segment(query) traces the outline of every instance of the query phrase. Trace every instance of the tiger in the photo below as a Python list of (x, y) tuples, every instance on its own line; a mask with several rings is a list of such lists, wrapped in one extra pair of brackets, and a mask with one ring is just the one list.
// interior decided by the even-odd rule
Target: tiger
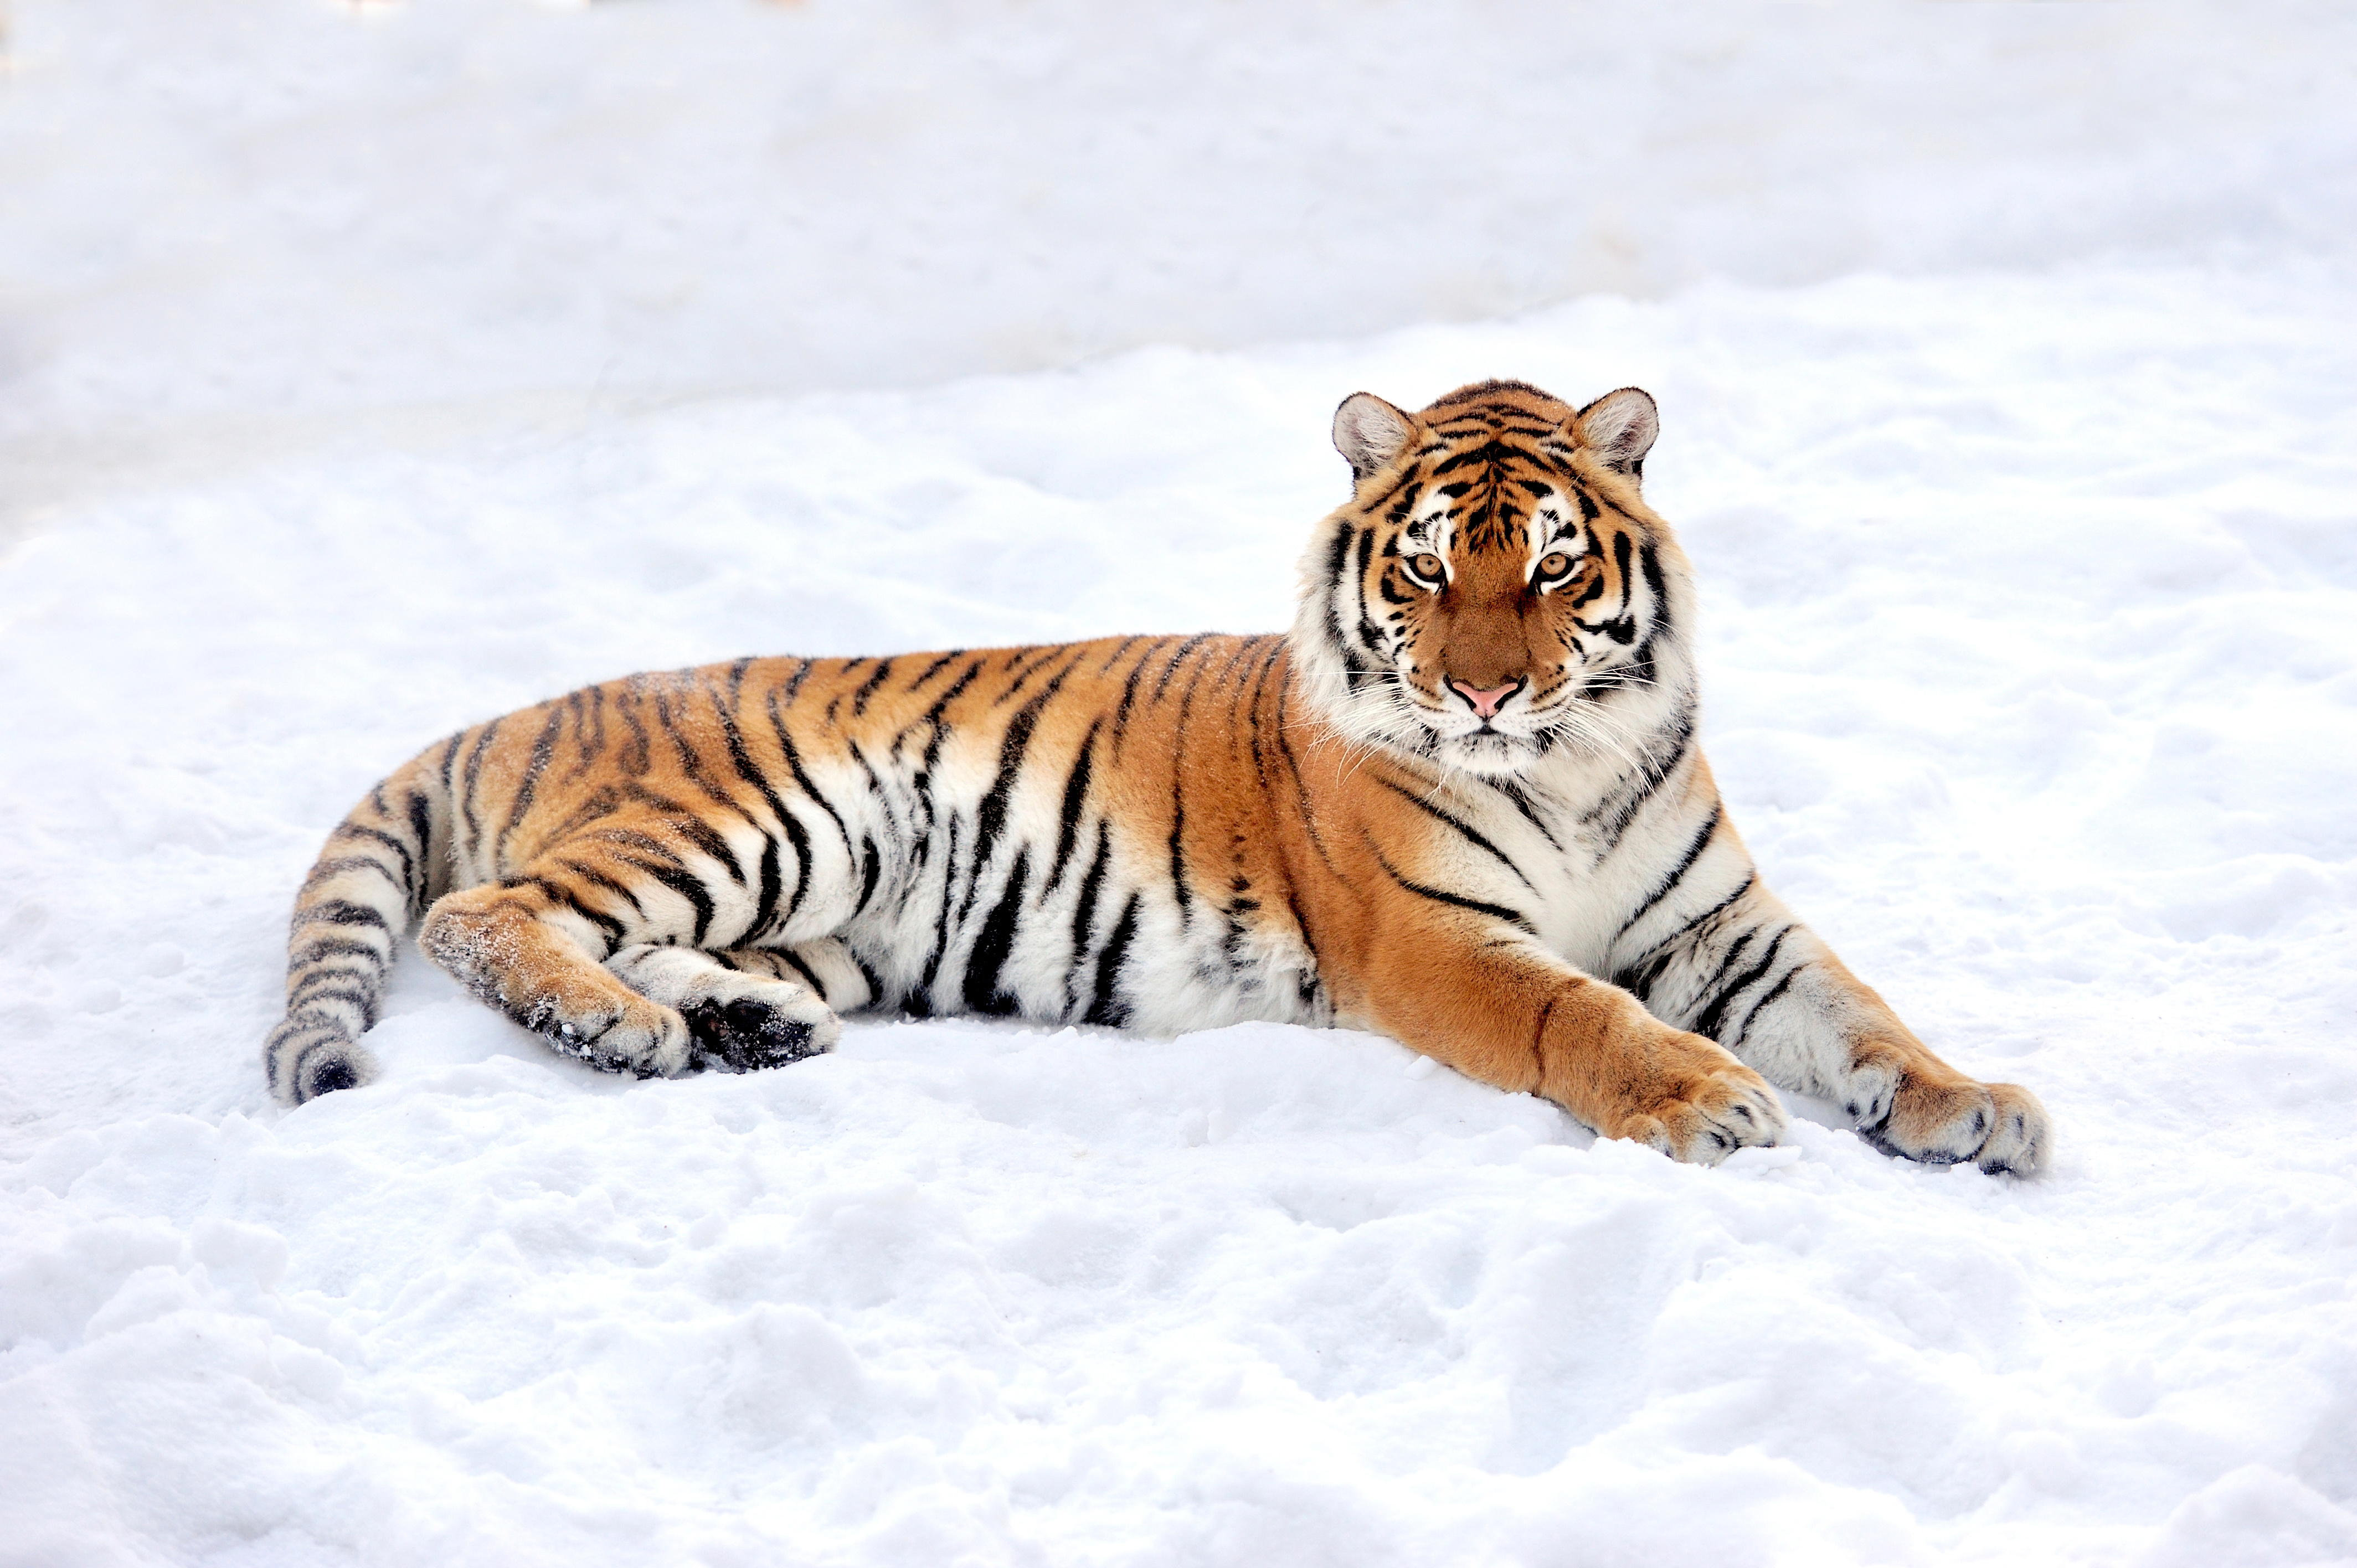
[(334, 831), (301, 887), (290, 925), (285, 1010), (262, 1053), (272, 1090), (287, 1105), (370, 1082), (379, 1070), (365, 1045), (402, 933), (469, 992), (571, 1058), (644, 1078), (777, 1068), (833, 1048), (845, 1013), (963, 1014), (1174, 1035), (1254, 1020), (1372, 1031), (1496, 1089), (1543, 1096), (1596, 1133), (1707, 1165), (1788, 1135), (1780, 1088), (1832, 1101), (1885, 1154), (2027, 1176), (2050, 1162), (2050, 1118), (2028, 1089), (1978, 1081), (1944, 1063), (1768, 888), (1728, 817), (1699, 746), (1695, 588), (1688, 557), (1641, 493), (1659, 410), (1633, 386), (1575, 408), (1524, 382), (1469, 384), (1412, 414), (1367, 392), (1343, 401), (1332, 425), (1352, 492), (1312, 531), (1289, 630), (1262, 635), (1124, 636), (1059, 644), (841, 659), (749, 658), (595, 684), (447, 736), (375, 785)]

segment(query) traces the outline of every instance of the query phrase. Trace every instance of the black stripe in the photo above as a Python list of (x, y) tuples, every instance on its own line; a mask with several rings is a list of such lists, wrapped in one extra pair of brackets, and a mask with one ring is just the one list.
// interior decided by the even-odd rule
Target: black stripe
[[(1077, 651), (1011, 719), (1003, 738), (997, 774), (977, 808), (977, 829), (973, 854), (974, 878), (960, 913), (961, 919), (971, 909), (979, 883), (1005, 826), (1011, 792), (1018, 780), (1024, 758), (1043, 706), (1056, 694), (1082, 655)], [(1034, 666), (1035, 671), (1048, 662), (1044, 658)]]
[(387, 961), (389, 954), (370, 944), (350, 938), (322, 937), (312, 939), (290, 949), (287, 961), (290, 974), (331, 957), (347, 956), (366, 958), (381, 968)]
[[(1204, 633), (1190, 636), (1179, 644), (1157, 682), (1152, 700), (1157, 703), (1166, 700), (1170, 684), (1181, 665), (1188, 662), (1197, 649), (1205, 642), (1212, 639), (1213, 634)], [(1200, 669), (1196, 676), (1200, 680)]]
[(1753, 1022), (1783, 993), (1794, 978), (1808, 965), (1804, 962), (1792, 966), (1747, 1014), (1729, 1049), (1738, 1052)]
[(919, 1016), (930, 1016), (934, 1004), (931, 993), (948, 944), (952, 898), (955, 875), (959, 819), (952, 815), (948, 825), (942, 867), (942, 891), (933, 944), (922, 970), (917, 993), (906, 1000), (909, 1010)]
[(565, 857), (556, 862), (561, 867), (594, 886), (613, 893), (624, 899), (643, 919), (646, 910), (633, 891), (625, 884), (576, 859)]
[(403, 879), (382, 862), (371, 856), (356, 855), (324, 859), (315, 864), (305, 878), (305, 886), (355, 870), (371, 870), (383, 876), (397, 888), (406, 892), (406, 886)]
[(877, 846), (872, 839), (862, 838), (862, 882), (859, 898), (852, 913), (855, 918), (866, 908), (875, 891), (880, 876), (881, 864)]
[(553, 903), (569, 910), (598, 929), (607, 937), (608, 955), (620, 945), (626, 929), (619, 920), (588, 906), (571, 889), (547, 877), (529, 875), (502, 881), (501, 887), (529, 887), (538, 891)]
[(1255, 777), (1265, 797), (1272, 794), (1261, 719), (1261, 708), (1265, 696), (1268, 677), (1281, 658), (1284, 645), (1281, 639), (1269, 639), (1266, 651), (1260, 663), (1249, 693), (1240, 693)]
[(1695, 989), (1689, 1000), (1689, 1006), (1714, 993), (1722, 981), (1730, 972), (1734, 963), (1748, 948), (1760, 929), (1755, 927), (1738, 935), (1723, 951), (1718, 964), (1709, 978)]
[[(1018, 650), (1009, 659), (1005, 670), (1011, 672), (1022, 666), (1020, 672), (1014, 681), (993, 700), (993, 706), (1003, 706), (1018, 695), (1033, 675), (1049, 663), (1069, 645), (1049, 645), (1036, 650)], [(1076, 652), (1067, 670), (1079, 661), (1080, 653)], [(1024, 659), (1034, 652), (1038, 654), (1027, 665)]]
[(412, 909), (421, 908), (435, 891), (434, 867), (436, 863), (432, 849), (431, 804), (423, 790), (413, 790), (407, 799), (407, 815), (413, 831), (418, 835), (421, 876), (410, 886)]
[(906, 689), (911, 694), (926, 684), (943, 669), (963, 655), (964, 650), (953, 650), (939, 655)]
[(294, 926), (298, 929), (308, 925), (367, 926), (391, 931), (390, 923), (385, 916), (375, 908), (342, 899), (328, 899), (297, 909)]
[(1277, 737), (1280, 754), (1292, 780), (1298, 819), (1321, 863), (1340, 886), (1351, 887), (1351, 880), (1341, 873), (1324, 843), (1316, 822), (1314, 807), (1297, 757), (1291, 744), (1289, 727), (1284, 716), (1292, 688), (1292, 669), (1289, 660), (1278, 693)]
[(499, 875), (503, 865), (507, 840), (522, 823), (534, 799), (539, 778), (553, 757), (565, 710), (552, 705), (546, 723), (534, 743), (506, 821), (493, 843), (490, 868), (493, 875)]
[(1354, 529), (1345, 523), (1335, 528), (1329, 545), (1325, 575), (1328, 607), (1327, 619), (1332, 633), (1336, 648), (1344, 654), (1352, 668), (1361, 667), (1357, 653), (1349, 648), (1341, 610), (1340, 592), (1354, 537)]
[(1145, 669), (1154, 654), (1168, 642), (1169, 639), (1157, 639), (1141, 653), (1125, 682), (1122, 697), (1116, 706), (1113, 736), (1114, 760), (1118, 760), (1129, 720)]
[(1366, 575), (1372, 565), (1374, 533), (1372, 529), (1361, 532), (1358, 552), (1358, 571), (1353, 577), (1353, 591), (1359, 612), (1357, 633), (1360, 643), (1370, 656), (1378, 660), (1385, 656), (1381, 630), (1372, 618), (1366, 601)]
[(968, 959), (963, 993), (969, 1012), (996, 1016), (1010, 1015), (1018, 1010), (1018, 1000), (998, 989), (999, 976), (1011, 951), (1028, 880), (1028, 852), (1018, 852), (1013, 862), (1001, 897), (987, 915)]
[(1519, 785), (1512, 780), (1476, 775), (1478, 780), (1507, 798), (1523, 819), (1544, 837), (1551, 846), (1560, 852), (1563, 846)]
[(616, 860), (644, 872), (683, 898), (695, 912), (691, 945), (702, 947), (715, 908), (714, 901), (699, 878), (675, 860), (667, 862), (618, 854)]
[(796, 668), (788, 678), (782, 690), (784, 705), (791, 707), (802, 685), (817, 665), (817, 660), (804, 660), (797, 662)]
[(1433, 805), (1417, 794), (1376, 773), (1375, 781), (1453, 829), (1503, 865), (1522, 881), (1524, 886), (1535, 894), (1539, 891), (1514, 862), (1491, 841), (1455, 815)]
[[(794, 833), (790, 812), (765, 774), (751, 757), (735, 716), (716, 694), (712, 700), (716, 714), (721, 724), (726, 754), (739, 777), (754, 787), (770, 809), (774, 820), (792, 837), (802, 863), (796, 896), (797, 903), (809, 875), (806, 841)], [(774, 918), (781, 888), (781, 876), (778, 862), (778, 843), (774, 833), (764, 832), (759, 875), (760, 883), (756, 909), (740, 939), (767, 931)], [(776, 725), (775, 693), (770, 693), (770, 716)]]
[(1616, 977), (1616, 981), (1650, 1004), (1650, 988), (1674, 956), (1678, 942), (1722, 913), (1747, 894), (1756, 882), (1756, 873), (1749, 872), (1734, 891), (1632, 960), (1631, 965), (1652, 959), (1641, 973), (1624, 969), (1623, 976), (1634, 973), (1634, 978)]
[[(409, 847), (397, 836), (374, 828), (347, 822), (340, 825), (332, 838), (336, 836), (358, 837), (371, 840), (392, 849), (400, 855), (402, 863), (401, 885), (405, 892), (415, 884), (414, 862)], [(390, 816), (389, 811), (383, 814)]]
[(1085, 1023), (1118, 1027), (1126, 1026), (1133, 1012), (1129, 1004), (1118, 995), (1117, 986), (1123, 961), (1136, 931), (1139, 895), (1132, 892), (1097, 962), (1094, 993), (1090, 1008), (1082, 1019)]
[(1643, 807), (1684, 761), (1695, 734), (1695, 712), (1690, 703), (1679, 711), (1672, 732), (1674, 742), (1666, 761), (1656, 766), (1649, 753), (1634, 776), (1634, 781), (1625, 793), (1616, 789), (1582, 816), (1583, 823), (1596, 823), (1610, 811), (1613, 820), (1598, 832), (1602, 842), (1598, 861), (1612, 852)]
[(1101, 715), (1092, 723), (1067, 780), (1060, 807), (1059, 839), (1049, 875), (1043, 887), (1042, 899), (1058, 887), (1074, 848), (1091, 780), (1093, 747), (1103, 721)]
[(779, 856), (779, 843), (775, 836), (764, 836), (759, 872), (759, 888), (756, 909), (746, 929), (746, 935), (767, 931), (774, 917), (782, 886)]
[(1110, 822), (1099, 819), (1096, 852), (1082, 879), (1074, 911), (1071, 932), (1071, 964), (1067, 980), (1068, 1008), (1078, 1004), (1078, 973), (1090, 943), (1093, 916), (1110, 855)]
[[(726, 839), (700, 817), (685, 808), (673, 805), (667, 824), (701, 852), (719, 864), (739, 886), (750, 887), (751, 883), (736, 854)], [(789, 836), (800, 854), (804, 848), (804, 838), (798, 831), (790, 814), (787, 819)]]
[(1488, 903), (1415, 882), (1407, 878), (1388, 862), (1370, 833), (1361, 828), (1361, 836), (1379, 865), (1402, 888), (1435, 901), (1507, 921), (1529, 934), (1536, 935), (1535, 927), (1528, 918), (1511, 908)]
[(792, 950), (786, 949), (768, 950), (801, 975), (813, 993), (823, 1002), (828, 1000), (824, 988), (813, 970)]
[(644, 724), (638, 713), (644, 676), (634, 676), (625, 682), (616, 697), (616, 710), (630, 732), (630, 739), (616, 758), (626, 774), (633, 778), (644, 775), (651, 766), (651, 742)]
[(463, 766), (461, 789), (458, 796), (465, 829), (467, 852), (471, 855), (479, 845), (480, 827), (475, 812), (475, 800), (484, 757), (503, 719), (494, 719), (483, 726)]
[[(1734, 997), (1767, 973), (1784, 938), (1792, 928), (1787, 926), (1778, 931), (1756, 964), (1732, 982), (1717, 989), (1710, 1003), (1692, 1027), (1693, 1032), (1717, 1040), (1727, 1008)], [(1738, 950), (1757, 933), (1755, 929), (1733, 945), (1712, 984), (1716, 987)]]
[[(1171, 747), (1172, 771), (1171, 784), (1172, 822), (1168, 842), (1171, 879), (1183, 929), (1190, 917), (1192, 897), (1183, 854), (1188, 727), (1191, 721), (1191, 707), (1203, 674), (1203, 665), (1198, 661), (1181, 700)], [(1183, 645), (1171, 668), (1175, 671), (1178, 660), (1188, 658), (1204, 639), (1199, 637)], [(1167, 688), (1171, 671), (1166, 671), (1162, 684)]]
[(1641, 901), (1625, 921), (1614, 939), (1616, 942), (1677, 886), (1697, 860), (1714, 836), (1723, 816), (1723, 807), (1715, 801), (1711, 813), (1674, 869)]
[(347, 1000), (372, 1009), (378, 972), (341, 966), (314, 968), (287, 988), (287, 1012), (296, 1011), (300, 1005), (317, 1000)]
[(853, 855), (853, 844), (845, 819), (817, 788), (803, 767), (799, 751), (787, 728), (778, 704), (777, 693), (773, 689), (768, 695), (767, 712), (782, 755), (798, 787), (805, 796), (817, 801), (834, 821), (843, 840), (847, 856)]
[(863, 716), (871, 697), (888, 677), (894, 661), (889, 658), (880, 660), (872, 674), (856, 691), (853, 697), (852, 714), (855, 717)]
[(920, 726), (930, 726), (931, 731), (924, 756), (924, 764), (928, 771), (937, 759), (940, 746), (947, 734), (940, 722), (948, 706), (972, 684), (985, 668), (985, 660), (976, 658), (961, 675), (931, 705), (919, 721), (904, 727), (894, 738), (894, 746), (896, 753), (901, 740)]

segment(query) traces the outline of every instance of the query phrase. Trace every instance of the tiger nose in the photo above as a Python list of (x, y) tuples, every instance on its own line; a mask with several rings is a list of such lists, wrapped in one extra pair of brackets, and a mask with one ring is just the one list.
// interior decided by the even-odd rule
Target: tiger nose
[(1452, 679), (1448, 683), (1468, 701), (1478, 716), (1487, 719), (1496, 716), (1501, 703), (1521, 689), (1524, 682), (1523, 678), (1517, 678), (1512, 683), (1487, 690), (1477, 689), (1467, 682)]

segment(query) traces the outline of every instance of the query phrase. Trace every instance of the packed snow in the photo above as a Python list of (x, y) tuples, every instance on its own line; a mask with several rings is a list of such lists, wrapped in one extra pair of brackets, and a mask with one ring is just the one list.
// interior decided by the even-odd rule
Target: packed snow
[[(2070, 1563), (2198, 1567), (2357, 1562), (2357, 813), (2356, 113), (2344, 88), (2357, 27), (2330, 12), (1973, 7), (1629, 15), (1620, 9), (978, 6), (17, 4), (0, 92), (0, 1564), (1451, 1564)], [(372, 1046), (383, 1079), (288, 1112), (264, 1093), (257, 1048), (280, 1006), (285, 910), (326, 831), (371, 781), (440, 734), (592, 679), (756, 652), (845, 653), (1286, 623), (1300, 542), (1347, 487), (1327, 421), (1361, 387), (1409, 406), (1488, 374), (1582, 398), (1634, 382), (1663, 409), (1646, 487), (1696, 564), (1708, 751), (1731, 812), (1777, 890), (1949, 1060), (2040, 1092), (2061, 1133), (2055, 1171), (2029, 1182), (1894, 1163), (1803, 1101), (1786, 1145), (1686, 1168), (1365, 1035), (1254, 1025), (1182, 1037), (857, 1016), (835, 1054), (770, 1073), (625, 1082), (562, 1060), (406, 954)]]

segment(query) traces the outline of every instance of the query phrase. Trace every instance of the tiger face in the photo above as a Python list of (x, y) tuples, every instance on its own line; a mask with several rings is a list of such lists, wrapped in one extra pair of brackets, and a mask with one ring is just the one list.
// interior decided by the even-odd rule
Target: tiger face
[(1577, 410), (1523, 383), (1494, 381), (1466, 387), (1413, 415), (1362, 392), (1337, 410), (1334, 440), (1354, 471), (1354, 498), (1327, 520), (1309, 556), (1296, 639), (1326, 675), (1323, 707), (1338, 733), (1485, 776), (1525, 772), (1551, 753), (1624, 752), (1654, 729), (1666, 676), (1683, 683), (1684, 670), (1663, 668), (1686, 576), (1675, 543), (1639, 495), (1642, 461), (1659, 428), (1652, 397), (1629, 387)]

